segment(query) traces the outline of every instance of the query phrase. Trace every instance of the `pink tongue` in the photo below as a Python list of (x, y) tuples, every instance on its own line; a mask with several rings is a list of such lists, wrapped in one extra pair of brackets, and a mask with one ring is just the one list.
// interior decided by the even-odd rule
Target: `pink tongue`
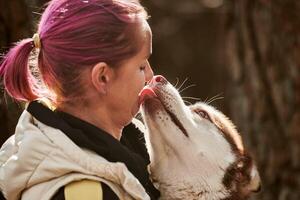
[(153, 89), (147, 86), (142, 89), (142, 90), (139, 94), (139, 104), (142, 104), (145, 100), (150, 98), (157, 97), (157, 96), (153, 90)]

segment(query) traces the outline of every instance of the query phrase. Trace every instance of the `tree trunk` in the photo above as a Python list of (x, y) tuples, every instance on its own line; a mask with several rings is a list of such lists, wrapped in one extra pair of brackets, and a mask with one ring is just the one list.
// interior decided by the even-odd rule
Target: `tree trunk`
[(231, 84), (228, 93), (229, 105), (232, 118), (239, 128), (246, 141), (246, 145), (251, 149), (257, 161), (263, 182), (263, 190), (256, 199), (272, 200), (276, 199), (285, 200), (300, 200), (300, 72), (300, 5), (300, 1), (292, 0), (281, 1), (277, 0), (236, 0), (230, 2), (227, 7), (226, 39), (228, 71), (231, 77)]

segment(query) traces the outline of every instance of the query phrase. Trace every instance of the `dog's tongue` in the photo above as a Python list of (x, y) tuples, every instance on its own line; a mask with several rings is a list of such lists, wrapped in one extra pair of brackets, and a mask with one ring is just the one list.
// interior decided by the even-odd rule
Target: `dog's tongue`
[(157, 97), (157, 96), (151, 87), (147, 86), (145, 86), (139, 94), (139, 105), (141, 105), (145, 100), (150, 98)]

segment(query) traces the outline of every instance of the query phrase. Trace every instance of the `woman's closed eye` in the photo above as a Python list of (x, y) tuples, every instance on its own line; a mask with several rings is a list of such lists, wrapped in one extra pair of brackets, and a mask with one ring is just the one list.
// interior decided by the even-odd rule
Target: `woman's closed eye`
[(146, 69), (146, 65), (142, 65), (144, 66), (140, 66), (140, 70), (143, 71)]

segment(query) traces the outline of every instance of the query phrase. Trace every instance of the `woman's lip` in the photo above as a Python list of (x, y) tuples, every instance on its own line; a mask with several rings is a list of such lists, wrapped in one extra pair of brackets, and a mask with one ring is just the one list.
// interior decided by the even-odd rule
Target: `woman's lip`
[(139, 105), (141, 105), (146, 99), (153, 98), (157, 97), (156, 93), (154, 91), (151, 87), (147, 86), (145, 86), (141, 91), (139, 94)]

